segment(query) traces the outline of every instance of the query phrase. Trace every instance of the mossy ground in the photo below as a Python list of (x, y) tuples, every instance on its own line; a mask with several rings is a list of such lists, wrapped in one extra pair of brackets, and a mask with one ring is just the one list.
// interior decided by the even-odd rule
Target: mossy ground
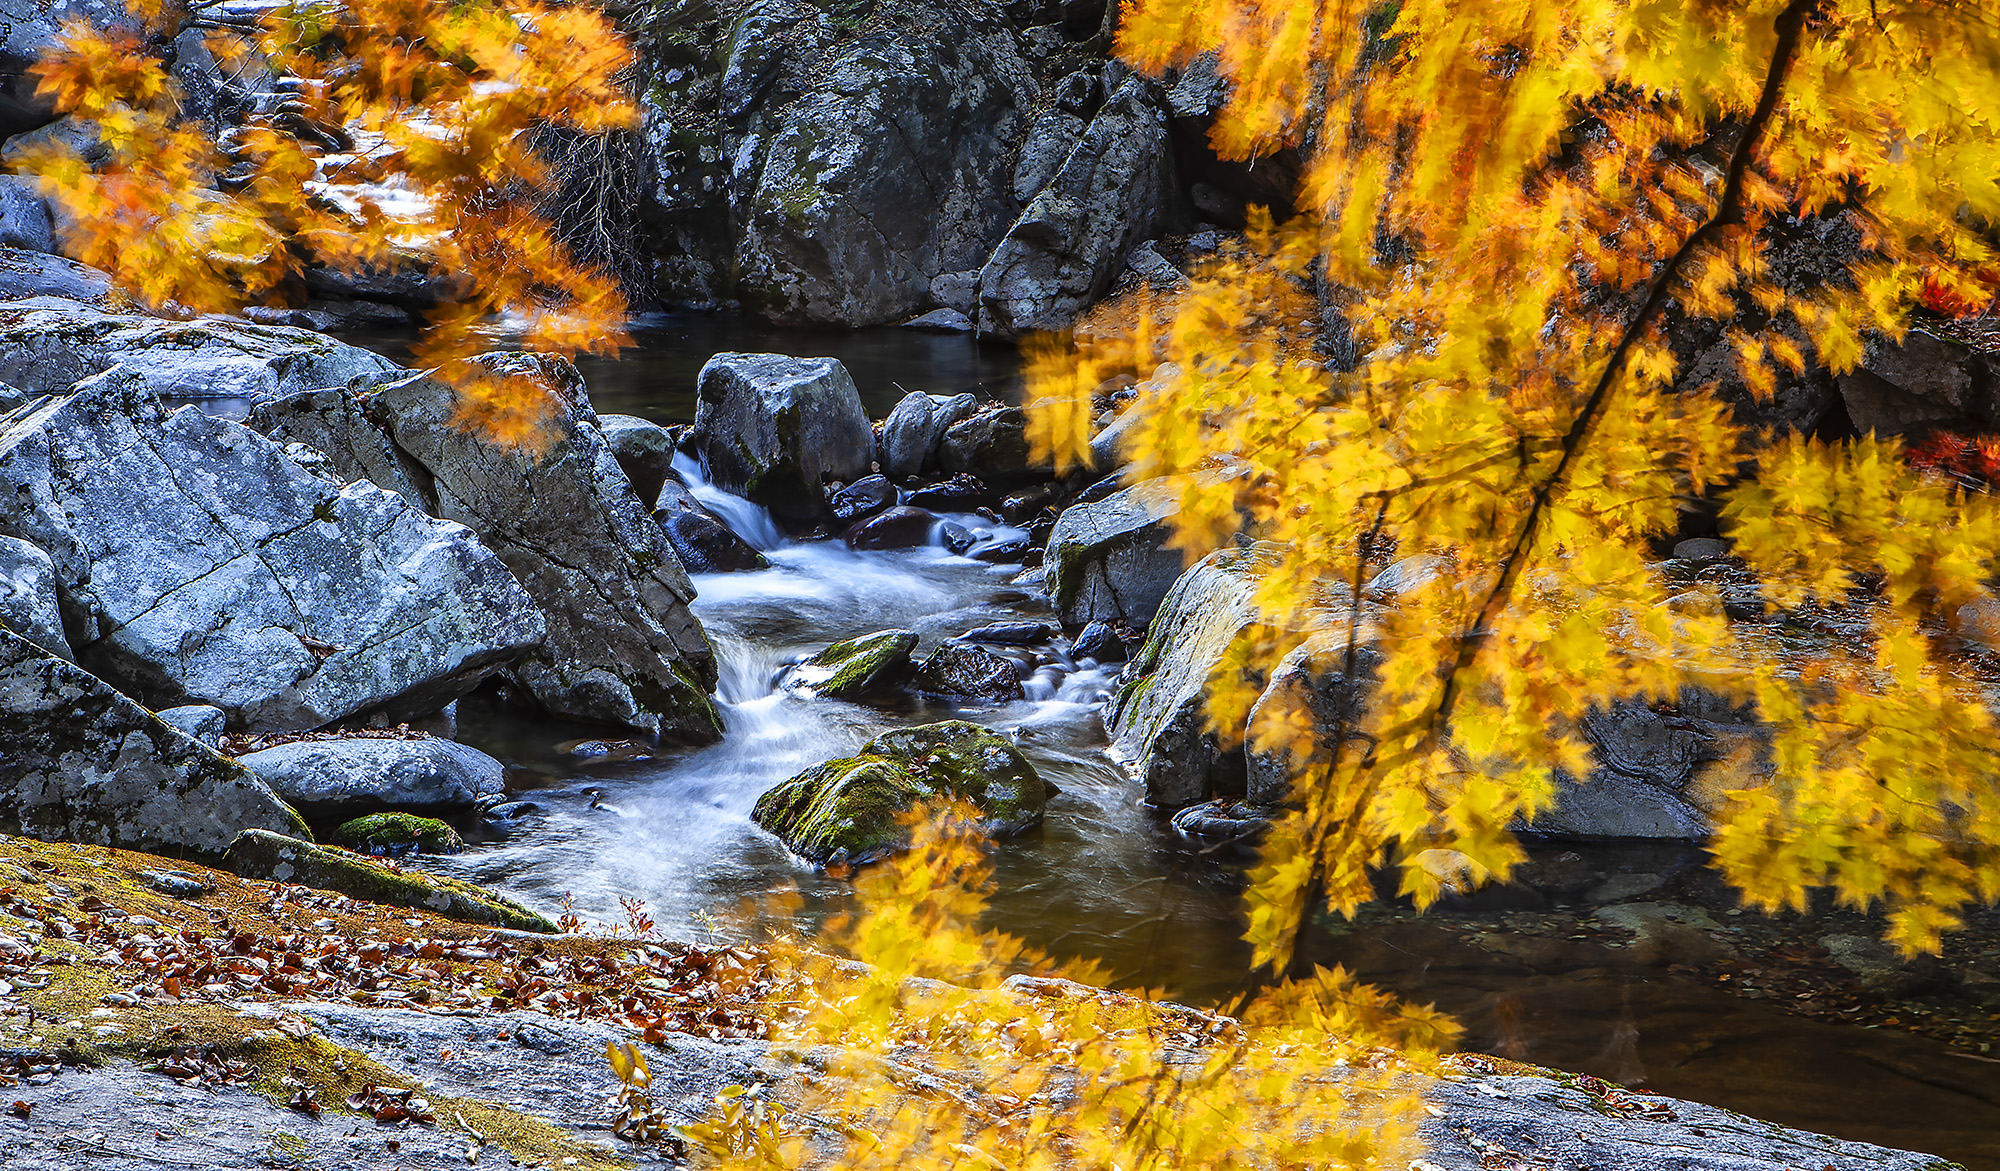
[[(272, 1017), (243, 1012), (249, 1000), (294, 1001), (300, 998), (244, 993), (224, 1000), (132, 995), (148, 978), (144, 966), (123, 962), (116, 944), (98, 934), (62, 939), (46, 925), (59, 920), (75, 925), (149, 923), (135, 929), (161, 936), (185, 930), (212, 936), (222, 931), (314, 939), (484, 941), (492, 928), (454, 921), (421, 909), (383, 906), (336, 897), (290, 900), (275, 896), (280, 887), (186, 862), (117, 849), (17, 838), (0, 838), (0, 936), (34, 944), (43, 958), (30, 976), (16, 976), (0, 999), (0, 1048), (51, 1054), (71, 1066), (96, 1066), (115, 1061), (148, 1062), (179, 1051), (205, 1051), (257, 1067), (245, 1087), (283, 1105), (294, 1091), (286, 1076), (317, 1088), (320, 1105), (330, 1113), (351, 1113), (345, 1099), (368, 1084), (417, 1089), (422, 1070), (395, 1071), (316, 1032), (276, 1030)], [(626, 1160), (545, 1121), (492, 1103), (430, 1095), (438, 1129), (478, 1134), (519, 1161), (588, 1168), (628, 1165)], [(572, 935), (516, 942), (542, 961), (567, 958), (584, 963), (631, 952), (630, 940)], [(172, 871), (209, 888), (191, 899), (154, 890), (147, 872)], [(501, 980), (508, 969), (498, 960), (437, 966)]]
[(338, 843), (369, 852), (399, 853), (413, 850), (435, 854), (454, 854), (464, 851), (464, 841), (451, 826), (439, 820), (406, 813), (393, 812), (372, 814), (343, 823), (334, 832), (333, 837)]

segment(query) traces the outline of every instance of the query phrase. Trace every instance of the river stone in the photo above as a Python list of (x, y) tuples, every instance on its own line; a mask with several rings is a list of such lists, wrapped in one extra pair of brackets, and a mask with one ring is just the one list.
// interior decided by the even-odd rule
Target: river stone
[(402, 497), (414, 507), (429, 513), (435, 511), (435, 500), (421, 485), (428, 485), (430, 473), (392, 443), (386, 430), (369, 418), (367, 406), (360, 395), (344, 387), (302, 391), (261, 402), (246, 414), (243, 424), (283, 445), (300, 444), (320, 453), (335, 476), (343, 482), (365, 480)]
[(1071, 650), (1073, 655), (1080, 658), (1088, 657), (1102, 663), (1124, 662), (1129, 656), (1123, 640), (1108, 622), (1096, 621), (1086, 625), (1073, 641)]
[(482, 887), (440, 875), (393, 868), (369, 858), (324, 848), (273, 832), (246, 830), (230, 844), (222, 860), (222, 867), (242, 878), (296, 884), (335, 892), (380, 905), (418, 908), (457, 920), (541, 933), (554, 933), (557, 928), (544, 917)]
[(771, 354), (724, 353), (713, 356), (700, 372), (693, 440), (708, 476), (717, 486), (765, 506), (780, 523), (795, 528), (808, 528), (831, 518), (824, 486), (829, 479), (850, 482), (869, 473), (874, 447), (873, 433), (856, 387), (842, 363), (832, 358), (803, 359)]
[(199, 701), (226, 710), (233, 726), (255, 730), (310, 729), (353, 714), (378, 711), (400, 718), (433, 712), (542, 639), (543, 619), (504, 565), (461, 525), (433, 519), (370, 483), (335, 486), (301, 469), (255, 431), (185, 408), (167, 412), (138, 372), (124, 366), (82, 383), (69, 396), (40, 399), (0, 421), (0, 532), (32, 541), (50, 554), (78, 661), (155, 708)]
[(227, 730), (227, 715), (220, 709), (205, 705), (183, 705), (162, 710), (156, 713), (161, 720), (193, 739), (211, 748), (219, 750), (222, 736)]
[(479, 750), (448, 740), (427, 737), (416, 739), (361, 738), (304, 740), (279, 745), (243, 756), (240, 761), (287, 801), (310, 816), (329, 820), (388, 810), (449, 813), (471, 809), (482, 798), (501, 796), (505, 790), (502, 764)]
[(893, 479), (906, 480), (936, 466), (939, 446), (947, 430), (955, 423), (971, 415), (977, 409), (978, 401), (975, 395), (967, 393), (946, 397), (918, 391), (906, 395), (884, 420), (881, 436), (882, 469)]
[(369, 814), (343, 823), (333, 833), (333, 840), (358, 852), (378, 856), (400, 856), (412, 853), (455, 854), (464, 852), (465, 843), (456, 830), (441, 820), (398, 812)]
[(971, 512), (997, 503), (997, 494), (980, 478), (969, 473), (960, 472), (946, 479), (929, 484), (912, 491), (907, 500), (908, 505), (916, 508), (952, 512)]
[(834, 519), (841, 524), (850, 524), (894, 505), (897, 498), (895, 489), (886, 476), (874, 474), (862, 478), (833, 494), (830, 503)]
[(946, 472), (973, 472), (989, 482), (1014, 483), (1053, 474), (1052, 465), (1035, 461), (1028, 441), (1026, 412), (1020, 407), (1002, 406), (981, 412), (949, 426), (938, 450), (939, 463)]
[(1081, 312), (1107, 293), (1134, 245), (1159, 236), (1174, 212), (1173, 168), (1166, 116), (1155, 84), (1136, 74), (1128, 74), (1110, 93), (1059, 170), (1010, 227), (980, 274), (978, 320), (982, 332), (1005, 336), (1070, 327)]
[(1144, 481), (1095, 501), (1072, 505), (1059, 516), (1046, 545), (1049, 591), (1064, 627), (1074, 629), (1097, 621), (1122, 621), (1138, 627), (1149, 623), (1185, 566), (1181, 552), (1166, 545), (1172, 534), (1171, 519), (1180, 513), (1179, 477)]
[[(1348, 673), (1349, 638), (1345, 629), (1313, 635), (1286, 655), (1272, 671), (1268, 684), (1249, 712), (1246, 737), (1247, 801), (1254, 806), (1277, 807), (1293, 801), (1292, 778), (1330, 759), (1330, 750), (1337, 738), (1359, 739), (1363, 703), (1372, 690), (1384, 661), (1380, 650), (1359, 630), (1353, 644), (1353, 674)], [(1258, 752), (1259, 733), (1310, 727), (1312, 732), (1307, 745), (1278, 745)]]
[(73, 660), (74, 656), (65, 636), (60, 613), (54, 564), (46, 552), (36, 545), (16, 537), (0, 536), (0, 625), (61, 658)]
[(900, 684), (911, 670), (911, 654), (920, 639), (915, 632), (890, 629), (838, 642), (807, 659), (792, 670), (785, 682), (786, 688), (835, 699), (849, 699), (880, 688)]
[(908, 505), (898, 505), (850, 525), (842, 535), (848, 547), (858, 550), (885, 550), (917, 547), (930, 544), (932, 533), (937, 528), (939, 517), (925, 509)]
[(1218, 796), (1241, 796), (1246, 790), (1245, 759), (1240, 747), (1226, 748), (1208, 725), (1206, 703), (1210, 675), (1245, 640), (1269, 641), (1275, 635), (1258, 621), (1252, 595), (1265, 562), (1260, 551), (1229, 550), (1210, 554), (1174, 583), (1150, 628), (1146, 644), (1131, 663), (1107, 706), (1105, 722), (1116, 752), (1133, 763), (1145, 785), (1147, 802), (1162, 808), (1178, 808)]
[(965, 697), (998, 701), (1010, 701), (1025, 698), (1019, 676), (1011, 662), (977, 646), (963, 643), (946, 643), (941, 645), (918, 667), (914, 682), (919, 689), (935, 695)]
[(299, 835), (308, 833), (298, 815), (249, 770), (182, 733), (82, 668), (54, 656), (5, 629), (0, 629), (0, 828), (48, 840), (77, 841), (159, 853), (220, 854), (242, 829), (263, 829)]
[(373, 353), (306, 330), (204, 319), (182, 322), (101, 310), (75, 301), (42, 297), (0, 306), (0, 380), (28, 396), (66, 392), (74, 383), (120, 364), (127, 364), (151, 391), (166, 400), (201, 402), (211, 412), (241, 416), (257, 403), (303, 390), (346, 385), (353, 378), (398, 370), (392, 362)]
[(553, 714), (626, 725), (692, 743), (710, 743), (721, 735), (720, 721), (708, 696), (716, 677), (712, 648), (688, 606), (695, 592), (667, 536), (638, 499), (599, 428), (580, 374), (564, 360), (527, 354), (492, 354), (473, 360), (522, 389), (542, 396), (542, 449), (492, 443), (452, 425), (458, 394), (450, 387), (421, 375), (389, 381), (374, 388), (371, 407), (396, 444), (432, 476), (438, 515), (468, 525), (505, 563), (546, 614), (549, 632), (541, 648), (517, 661), (513, 672), (535, 699)]
[(122, 294), (116, 292), (110, 274), (66, 258), (44, 252), (12, 247), (0, 247), (0, 302), (43, 297), (59, 298), (92, 306), (110, 306), (122, 300)]
[(666, 535), (684, 567), (690, 572), (738, 572), (767, 568), (769, 563), (762, 553), (727, 526), (722, 519), (706, 508), (677, 477), (663, 483), (653, 518)]
[(855, 757), (829, 761), (805, 770), (761, 795), (753, 810), (753, 820), (781, 837), (797, 854), (816, 864), (866, 862), (905, 846), (909, 832), (899, 819), (918, 803), (955, 799), (968, 801), (981, 811), (980, 830), (998, 838), (1017, 834), (1041, 822), (1047, 788), (1032, 766), (1005, 738), (967, 722), (949, 721), (888, 732), (867, 743)]
[(656, 507), (663, 487), (671, 476), (675, 446), (672, 435), (662, 426), (634, 416), (617, 414), (598, 416), (598, 424), (615, 459), (626, 475), (642, 504), (649, 509)]

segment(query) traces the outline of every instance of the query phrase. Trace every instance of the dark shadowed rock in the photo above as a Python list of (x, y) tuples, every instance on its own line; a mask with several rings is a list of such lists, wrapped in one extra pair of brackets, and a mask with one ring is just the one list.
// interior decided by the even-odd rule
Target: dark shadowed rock
[(948, 472), (972, 472), (989, 482), (1009, 483), (1053, 473), (1051, 467), (1034, 459), (1026, 435), (1027, 415), (1021, 408), (1008, 406), (981, 412), (954, 424), (946, 431), (938, 452), (939, 464)]
[(402, 718), (435, 711), (542, 640), (542, 616), (505, 566), (463, 526), (425, 516), (401, 498), (363, 481), (343, 487), (307, 473), (258, 433), (188, 408), (166, 412), (134, 369), (123, 367), (92, 379), (66, 396), (41, 400), (0, 421), (0, 532), (33, 542), (50, 555), (78, 661), (155, 707), (200, 702), (223, 708), (237, 727), (271, 731), (315, 727), (346, 716), (379, 710)]
[(1121, 620), (1138, 626), (1149, 622), (1183, 569), (1183, 554), (1167, 545), (1180, 504), (1177, 484), (1170, 480), (1150, 480), (1114, 493), (1100, 500), (1072, 505), (1060, 515), (1051, 531), (1046, 549), (1050, 593), (1065, 627), (1074, 628), (1098, 621)]
[(122, 295), (116, 292), (109, 274), (60, 256), (13, 247), (0, 247), (0, 302), (37, 297), (61, 298), (92, 306), (110, 306), (122, 300)]
[(1078, 657), (1088, 657), (1104, 663), (1125, 661), (1127, 652), (1123, 641), (1108, 622), (1097, 621), (1087, 624), (1072, 643), (1072, 653)]
[(980, 274), (978, 318), (981, 330), (1009, 337), (1030, 331), (1067, 328), (1085, 308), (1107, 292), (1133, 246), (1156, 235), (1173, 214), (1173, 171), (1166, 116), (1152, 82), (1130, 73), (1110, 93), (1054, 176), (1013, 223)]
[(918, 668), (914, 680), (916, 688), (931, 694), (1001, 701), (1017, 700), (1024, 697), (1020, 679), (1011, 662), (974, 645), (962, 643), (941, 644)]
[(803, 359), (771, 354), (724, 353), (711, 358), (700, 373), (693, 443), (711, 480), (716, 485), (765, 506), (781, 524), (804, 529), (831, 518), (823, 485), (832, 480), (850, 482), (868, 473), (874, 447), (873, 434), (854, 383), (841, 363), (831, 358)]
[(996, 502), (997, 495), (980, 477), (962, 472), (945, 480), (916, 489), (910, 494), (908, 502), (911, 506), (950, 512), (970, 512), (982, 507), (987, 507)]
[(0, 628), (0, 827), (39, 838), (83, 842), (163, 853), (219, 854), (245, 828), (306, 834), (300, 818), (253, 773), (172, 727), (88, 672)]
[(897, 505), (851, 526), (843, 534), (844, 541), (852, 548), (859, 550), (881, 550), (916, 547), (931, 544), (931, 535), (939, 519), (927, 510), (906, 505)]
[(670, 479), (663, 484), (654, 516), (688, 572), (738, 572), (766, 568), (769, 564), (763, 554), (727, 526), (724, 521), (702, 505), (678, 479)]
[(886, 476), (874, 474), (862, 478), (833, 494), (829, 501), (834, 520), (842, 524), (851, 524), (881, 511), (895, 504), (897, 491)]
[(0, 175), (0, 246), (40, 253), (53, 253), (57, 250), (52, 214), (47, 198), (41, 192), (39, 179), (28, 175)]
[(901, 400), (884, 421), (880, 441), (883, 471), (899, 480), (906, 480), (937, 466), (939, 446), (948, 428), (977, 410), (977, 397), (969, 393), (948, 397), (913, 391)]
[(674, 445), (672, 436), (665, 428), (635, 416), (611, 414), (598, 416), (598, 424), (617, 463), (625, 473), (642, 505), (650, 509), (657, 506), (663, 486), (673, 474)]

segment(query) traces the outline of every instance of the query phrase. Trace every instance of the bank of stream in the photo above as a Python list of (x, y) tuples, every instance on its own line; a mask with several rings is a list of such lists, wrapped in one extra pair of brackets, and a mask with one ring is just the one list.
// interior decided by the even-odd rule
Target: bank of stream
[[(425, 864), (493, 885), (549, 913), (569, 899), (584, 918), (620, 924), (635, 899), (667, 936), (734, 939), (768, 895), (797, 892), (803, 927), (850, 904), (848, 883), (808, 869), (748, 819), (758, 795), (805, 766), (850, 752), (886, 727), (960, 717), (1005, 731), (1059, 789), (1042, 828), (998, 849), (989, 923), (1052, 952), (1096, 959), (1121, 983), (1204, 1004), (1226, 998), (1245, 970), (1238, 906), (1243, 860), (1206, 853), (1178, 840), (1109, 752), (1097, 711), (1118, 667), (1047, 655), (1021, 702), (967, 707), (904, 699), (884, 708), (793, 695), (776, 686), (784, 666), (843, 637), (894, 627), (919, 631), (927, 647), (985, 623), (1049, 619), (1040, 594), (1011, 584), (1015, 571), (928, 549), (857, 553), (836, 542), (786, 542), (754, 507), (703, 487), (697, 492), (765, 553), (772, 567), (752, 573), (698, 575), (695, 609), (716, 647), (726, 739), (705, 749), (654, 748), (600, 728), (552, 722), (489, 692), (460, 702), (460, 737), (509, 763), (511, 786), (541, 811), (510, 835)], [(1545, 844), (1529, 886), (1419, 918), (1389, 905), (1312, 933), (1310, 956), (1457, 1015), (1468, 1027), (1465, 1047), (1599, 1076), (1838, 1136), (1937, 1153), (1974, 1167), (2000, 1167), (2000, 984), (1981, 982), (2000, 967), (1996, 925), (1982, 919), (1932, 978), (1866, 988), (1817, 941), (1878, 930), (1855, 915), (1769, 922), (1735, 909), (1693, 847)], [(691, 417), (694, 373), (714, 349), (752, 348), (843, 357), (877, 418), (907, 389), (1014, 391), (1012, 360), (967, 338), (892, 332), (803, 336), (709, 319), (660, 319), (642, 327), (637, 356), (590, 370), (596, 406), (672, 424)]]

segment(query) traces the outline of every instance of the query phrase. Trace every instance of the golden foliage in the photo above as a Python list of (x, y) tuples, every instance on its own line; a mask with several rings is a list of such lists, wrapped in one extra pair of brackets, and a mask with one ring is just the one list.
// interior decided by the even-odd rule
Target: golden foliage
[(183, 114), (183, 94), (137, 29), (70, 23), (57, 49), (36, 67), (39, 93), (97, 128), (105, 158), (93, 165), (68, 147), (49, 146), (26, 163), (60, 207), (65, 249), (157, 309), (211, 313), (294, 300), (302, 274), (316, 265), (351, 274), (425, 270), (449, 292), (430, 314), (417, 359), (458, 384), (469, 400), (459, 419), (504, 443), (534, 437), (515, 388), (482, 380), (459, 360), (479, 350), (496, 318), (520, 334), (522, 348), (561, 355), (612, 352), (623, 342), (627, 306), (613, 278), (579, 262), (527, 198), (548, 179), (527, 132), (550, 125), (596, 134), (631, 124), (637, 113), (617, 82), (630, 65), (630, 49), (609, 20), (594, 8), (526, 0), (465, 4), (427, 0), (343, 0), (276, 8), (256, 39), (217, 29), (208, 38), (216, 57), (296, 79), (293, 93), (218, 142)]
[(783, 1110), (733, 1087), (706, 1121), (681, 1133), (738, 1169), (832, 1165), (850, 1169), (958, 1166), (1026, 1171), (1038, 1168), (1370, 1168), (1407, 1165), (1422, 1153), (1414, 1132), (1422, 1113), (1417, 1075), (1456, 1037), (1452, 1025), (1429, 1011), (1396, 1004), (1332, 969), (1274, 987), (1238, 1020), (1076, 983), (1099, 973), (1063, 969), (1011, 938), (979, 930), (990, 843), (965, 829), (978, 823), (977, 811), (963, 808), (912, 813), (912, 848), (857, 878), (861, 910), (828, 929), (842, 955), (780, 950), (792, 974), (773, 1048), (797, 1061), (781, 1091)]
[[(1124, 333), (1042, 343), (1029, 367), (1038, 441), (1064, 468), (1088, 460), (1093, 386), (1107, 374), (1179, 370), (1143, 384), (1126, 446), (1135, 479), (1231, 463), (1240, 477), (1182, 476), (1181, 546), (1196, 555), (1239, 527), (1279, 552), (1257, 599), (1276, 628), (1338, 627), (1384, 659), (1364, 714), (1349, 730), (1277, 723), (1256, 732), (1303, 769), (1248, 896), (1257, 958), (1284, 967), (1303, 919), (1320, 903), (1350, 913), (1375, 895), (1373, 867), (1392, 864), (1419, 904), (1438, 896), (1437, 850), (1455, 851), (1473, 876), (1504, 876), (1522, 856), (1511, 830), (1552, 802), (1556, 775), (1589, 772), (1583, 716), (1622, 697), (1669, 701), (1694, 684), (1757, 709), (1772, 742), (1718, 809), (1715, 860), (1754, 904), (1796, 907), (1819, 885), (1854, 905), (1887, 904), (1895, 943), (1933, 949), (1962, 906), (2000, 894), (2000, 797), (1992, 710), (1942, 651), (1940, 618), (1983, 587), (2000, 546), (1993, 500), (1911, 472), (1892, 441), (1776, 443), (1739, 423), (1713, 386), (1680, 388), (1666, 315), (1726, 321), (1742, 385), (1769, 397), (1782, 371), (1853, 368), (1868, 330), (1899, 340), (1921, 290), (1949, 289), (1984, 304), (2000, 213), (2000, 5), (1832, 0), (1395, 4), (1278, 0), (1136, 0), (1126, 5), (1120, 52), (1152, 70), (1211, 54), (1231, 89), (1212, 141), (1234, 158), (1299, 144), (1309, 159), (1290, 221), (1257, 216), (1242, 246), (1209, 262), (1164, 317), (1149, 305)], [(1681, 507), (1715, 493), (1726, 497), (1725, 531), (1771, 603), (1843, 608), (1860, 632), (1812, 649), (1747, 633), (1656, 566), (1652, 543), (1674, 532)], [(1847, 273), (1811, 287), (1771, 271), (1772, 238), (1813, 218), (1860, 241)], [(1445, 582), (1378, 606), (1357, 596), (1386, 550), (1445, 559)], [(1217, 730), (1236, 737), (1261, 675), (1236, 669), (1210, 681)], [(1335, 314), (1351, 329), (1357, 363), (1337, 370), (1312, 347)]]

